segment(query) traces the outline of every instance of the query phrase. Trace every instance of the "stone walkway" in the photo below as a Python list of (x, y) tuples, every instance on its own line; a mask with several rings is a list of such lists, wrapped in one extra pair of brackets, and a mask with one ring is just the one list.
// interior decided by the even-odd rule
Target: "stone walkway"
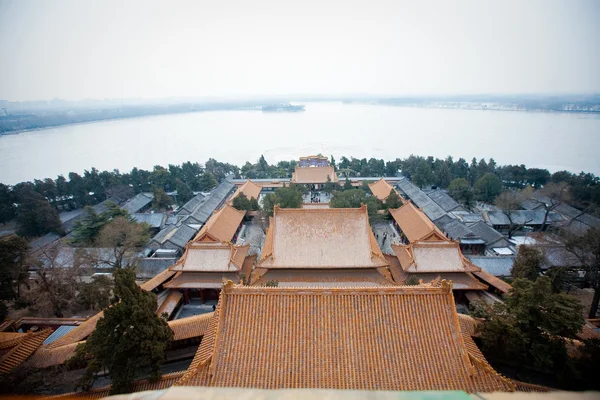
[[(374, 224), (372, 228), (380, 248), (384, 254), (395, 255), (391, 247), (391, 244), (401, 244), (399, 233), (398, 233), (390, 222), (379, 222)], [(384, 243), (384, 237), (386, 238)]]

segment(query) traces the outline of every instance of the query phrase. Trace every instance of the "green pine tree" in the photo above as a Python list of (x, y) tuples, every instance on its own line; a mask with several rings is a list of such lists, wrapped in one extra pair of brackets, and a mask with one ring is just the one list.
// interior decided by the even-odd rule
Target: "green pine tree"
[(132, 390), (133, 382), (149, 370), (151, 380), (157, 380), (161, 377), (160, 368), (165, 359), (165, 352), (173, 338), (173, 333), (165, 321), (156, 315), (157, 299), (155, 294), (143, 290), (135, 283), (135, 274), (130, 268), (115, 270), (115, 303), (104, 311), (104, 315), (98, 322), (95, 330), (83, 345), (79, 346), (73, 363), (79, 362), (83, 359), (89, 359), (85, 375), (79, 385), (86, 389), (90, 388), (96, 374), (103, 370), (107, 370), (112, 382), (110, 394), (128, 393)]

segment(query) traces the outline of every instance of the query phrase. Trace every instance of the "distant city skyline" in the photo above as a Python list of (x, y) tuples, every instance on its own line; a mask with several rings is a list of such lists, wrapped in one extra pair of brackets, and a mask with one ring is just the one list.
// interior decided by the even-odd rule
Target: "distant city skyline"
[(0, 99), (13, 101), (105, 99), (238, 98), (278, 96), (342, 96), (359, 94), (365, 96), (428, 96), (486, 94), (600, 94), (600, 53), (597, 46), (600, 32), (600, 1), (582, 0), (569, 2), (549, 0), (487, 2), (473, 1), (428, 1), (418, 2), (379, 0), (365, 2), (336, 0), (328, 1), (283, 2), (274, 0), (213, 2), (191, 1), (159, 2), (155, 1), (99, 2), (57, 0), (52, 2), (0, 0), (0, 56), (4, 62), (0, 78)]

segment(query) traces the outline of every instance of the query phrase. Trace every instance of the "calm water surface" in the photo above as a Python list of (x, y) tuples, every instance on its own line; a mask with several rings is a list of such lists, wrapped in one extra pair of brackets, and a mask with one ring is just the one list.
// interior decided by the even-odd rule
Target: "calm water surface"
[(209, 158), (241, 165), (247, 160), (256, 161), (262, 153), (269, 162), (296, 159), (300, 156), (316, 153), (327, 155), (391, 159), (406, 157), (411, 154), (441, 157), (451, 155), (456, 158), (492, 157), (500, 164), (525, 164), (529, 167), (547, 168), (552, 171), (563, 169), (578, 172), (582, 170), (600, 174), (598, 155), (600, 148), (600, 115), (494, 111), (450, 110), (422, 108), (409, 108), (331, 103), (308, 103), (304, 113), (266, 113), (250, 111), (223, 111), (159, 116), (67, 126), (0, 137), (0, 182), (8, 184), (77, 172), (94, 167), (100, 169), (128, 171), (135, 166), (149, 170), (155, 165), (179, 164), (185, 161), (205, 162)]

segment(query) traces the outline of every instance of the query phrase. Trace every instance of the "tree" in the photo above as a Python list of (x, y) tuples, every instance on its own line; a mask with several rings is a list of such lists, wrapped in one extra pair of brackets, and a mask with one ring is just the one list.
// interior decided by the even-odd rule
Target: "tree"
[(353, 188), (353, 186), (347, 176), (346, 178), (343, 186), (343, 190), (352, 190)]
[(71, 263), (68, 257), (64, 257), (61, 250), (65, 247), (61, 242), (53, 246), (41, 249), (35, 264), (35, 274), (33, 278), (33, 282), (30, 281), (28, 290), (24, 294), (30, 310), (38, 315), (45, 316), (53, 315), (61, 319), (64, 315), (64, 311), (70, 309), (74, 304), (76, 300), (76, 293), (78, 284), (77, 279), (79, 275), (79, 262)]
[(330, 208), (359, 208), (362, 204), (366, 205), (370, 221), (374, 222), (384, 218), (385, 217), (377, 212), (383, 208), (383, 203), (374, 196), (367, 196), (363, 190), (359, 189), (350, 189), (352, 190), (339, 191), (335, 191), (331, 199), (330, 204)]
[(108, 252), (96, 252), (88, 256), (97, 263), (102, 263), (110, 265), (114, 268), (118, 269), (131, 267), (135, 259), (134, 255), (142, 248), (149, 238), (149, 225), (136, 223), (125, 217), (120, 216), (107, 223), (100, 231), (96, 243), (97, 247), (111, 250)]
[(490, 203), (502, 192), (502, 183), (499, 177), (492, 173), (486, 173), (477, 180), (474, 185), (474, 190), (476, 197), (478, 200)]
[(101, 310), (109, 306), (113, 287), (114, 285), (112, 279), (104, 275), (92, 276), (92, 281), (88, 283), (80, 283), (78, 290), (77, 299), (78, 303), (87, 309), (97, 310)]
[(59, 217), (57, 210), (41, 195), (28, 187), (26, 187), (17, 192), (17, 200), (19, 203), (17, 215), (17, 222), (19, 226), (18, 233), (23, 236), (30, 237), (41, 236), (53, 231), (58, 234), (64, 234), (64, 229)]
[(505, 301), (495, 303), (493, 307), (480, 310), (485, 318), (485, 322), (476, 329), (483, 344), (482, 350), (488, 359), (509, 362), (518, 367), (532, 367), (545, 372), (563, 373), (570, 362), (565, 348), (567, 340), (575, 337), (582, 327), (584, 322), (581, 312), (581, 305), (577, 299), (563, 293), (553, 293), (549, 277), (540, 277), (534, 282), (524, 279), (517, 279), (513, 282), (512, 289), (505, 297)]
[(539, 205), (545, 210), (543, 223), (542, 226), (542, 230), (546, 230), (549, 213), (556, 209), (561, 204), (569, 202), (571, 198), (570, 189), (569, 185), (566, 182), (556, 183), (551, 182), (537, 192), (533, 192), (528, 198)]
[(169, 209), (174, 202), (172, 198), (166, 194), (166, 192), (162, 188), (154, 186), (153, 190), (154, 198), (153, 197), (152, 208), (156, 210), (165, 210)]
[(198, 186), (200, 191), (207, 192), (211, 190), (216, 187), (218, 183), (214, 175), (213, 175), (209, 172), (204, 172), (200, 177)]
[(448, 187), (449, 195), (460, 202), (468, 208), (471, 208), (473, 204), (473, 192), (468, 182), (465, 178), (457, 178), (452, 181)]
[(418, 164), (416, 170), (412, 176), (413, 183), (420, 188), (429, 184), (433, 182), (433, 174), (431, 169), (431, 165), (425, 160), (421, 160)]
[(173, 338), (173, 333), (164, 319), (156, 316), (157, 299), (155, 294), (143, 290), (136, 284), (134, 272), (130, 269), (120, 269), (115, 272), (115, 300), (112, 306), (105, 309), (103, 317), (99, 319), (95, 329), (84, 344), (77, 347), (76, 360), (89, 359), (85, 375), (80, 383), (85, 389), (90, 389), (96, 375), (102, 370), (107, 370), (112, 382), (110, 395), (131, 392), (134, 380), (143, 372), (149, 369), (153, 381), (160, 379), (160, 367), (165, 359), (165, 352)]
[(576, 257), (585, 273), (585, 280), (594, 291), (594, 295), (588, 316), (590, 318), (595, 318), (598, 311), (598, 306), (600, 299), (600, 228), (590, 228), (586, 233), (580, 236), (573, 234), (566, 230), (561, 232), (561, 237), (564, 242), (566, 251)]
[(244, 193), (241, 193), (233, 199), (233, 207), (239, 210), (250, 210), (250, 201)]
[(278, 205), (282, 208), (300, 208), (302, 204), (302, 189), (296, 185), (291, 185), (293, 186), (279, 188), (273, 193), (267, 194), (263, 199), (263, 210), (267, 216), (273, 216), (274, 205)]
[(544, 258), (543, 254), (539, 249), (525, 245), (521, 245), (519, 248), (518, 254), (511, 270), (511, 275), (515, 278), (521, 278), (534, 281), (541, 275), (541, 268), (544, 262)]
[(27, 257), (29, 250), (28, 242), (24, 239), (16, 235), (0, 237), (0, 299), (9, 300), (18, 298), (20, 294), (20, 286), (27, 280)]
[(180, 204), (184, 204), (194, 197), (193, 193), (190, 187), (185, 183), (179, 179), (176, 180), (177, 199), (179, 203)]
[(16, 214), (14, 205), (15, 201), (14, 195), (8, 186), (0, 183), (0, 223), (5, 223), (13, 219)]
[(256, 198), (252, 197), (250, 199), (250, 211), (258, 211), (260, 210), (260, 206), (258, 201)]
[(76, 222), (72, 235), (71, 243), (80, 246), (93, 246), (101, 230), (107, 223), (115, 218), (120, 217), (130, 218), (128, 212), (111, 202), (106, 202), (107, 210), (98, 215), (93, 208), (88, 206), (84, 211), (85, 215), (84, 218)]
[(387, 207), (391, 209), (395, 209), (400, 207), (402, 206), (402, 202), (399, 195), (398, 194), (394, 189), (391, 189), (390, 193), (386, 200), (385, 201)]
[(502, 192), (495, 200), (495, 204), (503, 213), (507, 218), (509, 222), (509, 226), (507, 234), (509, 238), (512, 238), (513, 234), (522, 227), (530, 221), (525, 221), (525, 223), (517, 224), (514, 220), (514, 211), (521, 209), (521, 198), (519, 194), (513, 190), (507, 189)]

